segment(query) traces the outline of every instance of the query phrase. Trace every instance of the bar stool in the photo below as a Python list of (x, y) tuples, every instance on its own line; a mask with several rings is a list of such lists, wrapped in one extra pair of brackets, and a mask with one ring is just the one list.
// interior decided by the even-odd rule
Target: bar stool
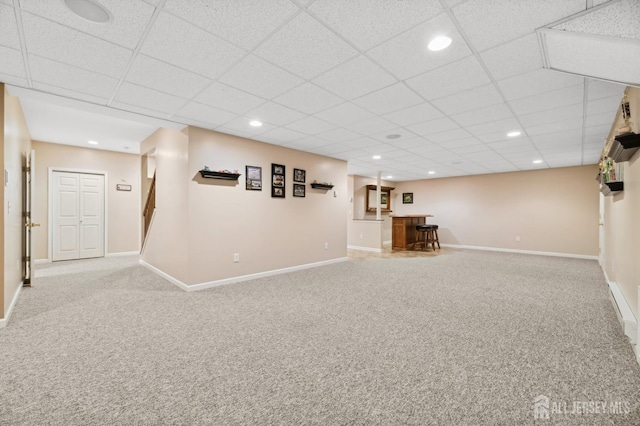
[(439, 250), (440, 246), (438, 234), (438, 225), (432, 224), (427, 224), (429, 225), (425, 225), (427, 229), (426, 237), (427, 237), (425, 244), (426, 245), (431, 244), (433, 250), (435, 251), (436, 249), (435, 245), (437, 244)]
[(415, 230), (414, 245), (413, 247), (415, 251), (421, 243), (424, 251), (427, 246), (429, 228), (427, 227), (430, 225), (423, 224), (415, 226)]

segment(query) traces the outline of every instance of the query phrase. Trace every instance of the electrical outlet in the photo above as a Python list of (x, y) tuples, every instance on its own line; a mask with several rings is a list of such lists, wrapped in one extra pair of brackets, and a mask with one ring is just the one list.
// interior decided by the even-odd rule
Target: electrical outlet
[(330, 243), (326, 242), (324, 244), (324, 249), (327, 250), (328, 250), (329, 246), (329, 244)]
[(517, 242), (520, 242), (521, 240), (521, 238), (518, 234), (515, 238), (516, 243)]
[(240, 257), (239, 253), (234, 253), (233, 257), (233, 261), (234, 263), (238, 263), (240, 261)]

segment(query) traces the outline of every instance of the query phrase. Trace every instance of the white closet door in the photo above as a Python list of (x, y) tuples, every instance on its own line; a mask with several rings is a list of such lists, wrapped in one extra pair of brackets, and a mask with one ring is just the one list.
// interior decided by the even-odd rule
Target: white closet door
[(53, 182), (52, 207), (52, 260), (55, 261), (104, 256), (104, 176), (78, 173), (54, 171), (52, 175)]

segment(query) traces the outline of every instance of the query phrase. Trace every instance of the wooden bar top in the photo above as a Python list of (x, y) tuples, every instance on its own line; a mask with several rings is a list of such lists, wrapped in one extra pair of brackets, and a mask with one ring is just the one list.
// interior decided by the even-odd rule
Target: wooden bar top
[(416, 218), (429, 217), (433, 217), (433, 215), (429, 214), (411, 214), (409, 215), (390, 215), (390, 217), (394, 218)]

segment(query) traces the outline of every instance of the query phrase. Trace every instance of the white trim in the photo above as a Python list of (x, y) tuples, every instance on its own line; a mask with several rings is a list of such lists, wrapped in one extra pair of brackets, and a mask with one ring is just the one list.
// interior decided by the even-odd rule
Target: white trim
[(635, 345), (637, 342), (637, 321), (631, 309), (619, 288), (616, 282), (609, 281), (607, 278), (612, 303), (617, 316), (625, 335), (629, 338), (631, 344)]
[(36, 259), (32, 262), (34, 262), (34, 264), (40, 264), (51, 263), (51, 260), (49, 259)]
[(4, 318), (0, 319), (0, 329), (5, 328), (8, 324), (11, 315), (15, 305), (17, 302), (20, 293), (23, 287), (23, 282), (21, 281), (18, 287), (18, 289), (15, 293), (11, 303), (6, 313)]
[(104, 221), (103, 226), (104, 234), (103, 238), (104, 248), (104, 255), (108, 253), (108, 185), (108, 172), (104, 171), (81, 169), (58, 167), (48, 167), (48, 204), (47, 208), (48, 212), (48, 231), (47, 258), (50, 263), (52, 261), (53, 229), (52, 223), (53, 219), (52, 208), (53, 178), (53, 172), (65, 172), (87, 174), (100, 175), (104, 175), (104, 183), (103, 194), (104, 202), (103, 209), (104, 207), (103, 217)]
[(188, 285), (183, 282), (140, 259), (139, 263), (166, 279), (181, 289), (188, 292), (202, 290), (223, 285), (232, 284), (255, 279), (292, 272), (341, 262), (348, 261), (348, 257), (343, 257), (329, 260), (290, 267), (257, 273), (245, 275), (191, 285)]
[(359, 246), (347, 245), (347, 249), (357, 250), (362, 251), (373, 252), (382, 253), (383, 251), (383, 249), (379, 248), (375, 248), (365, 247)]
[(130, 251), (128, 252), (121, 252), (109, 253), (104, 257), (110, 257), (129, 256), (140, 255), (140, 252), (138, 251)]
[(488, 247), (465, 245), (447, 244), (442, 243), (441, 246), (445, 247), (478, 250), (489, 251), (504, 252), (524, 254), (537, 255), (547, 256), (562, 257), (583, 259), (594, 260), (598, 260), (598, 256), (590, 255), (585, 255), (565, 253), (550, 252), (536, 251), (525, 250), (509, 249), (502, 248)]

